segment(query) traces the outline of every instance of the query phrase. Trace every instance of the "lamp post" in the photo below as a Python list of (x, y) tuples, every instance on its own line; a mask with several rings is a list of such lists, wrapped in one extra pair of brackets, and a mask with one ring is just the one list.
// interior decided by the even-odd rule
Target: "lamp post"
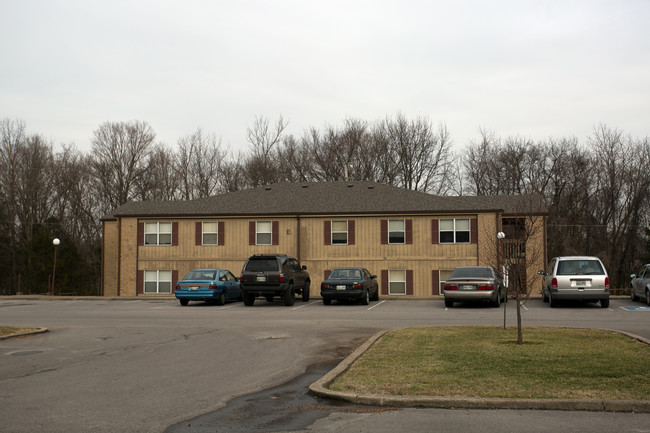
[(53, 242), (54, 248), (54, 254), (53, 269), (51, 287), (51, 294), (53, 297), (54, 293), (55, 278), (56, 264), (57, 252), (57, 248), (60, 243), (60, 241), (58, 238), (54, 238), (52, 244)]
[(507, 295), (508, 289), (507, 284), (508, 282), (503, 261), (503, 239), (505, 239), (505, 233), (501, 231), (497, 233), (497, 262), (499, 267), (501, 267), (502, 272), (503, 282), (505, 286), (506, 294), (504, 305), (504, 320), (503, 325), (505, 331), (506, 328), (506, 319), (507, 299)]

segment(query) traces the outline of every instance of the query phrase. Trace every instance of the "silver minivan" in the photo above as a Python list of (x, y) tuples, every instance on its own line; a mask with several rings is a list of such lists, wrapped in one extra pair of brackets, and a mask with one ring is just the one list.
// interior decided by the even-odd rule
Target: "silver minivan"
[(603, 308), (609, 308), (609, 297), (610, 281), (606, 269), (598, 257), (590, 256), (565, 256), (552, 258), (546, 270), (541, 270), (537, 272), (543, 276), (542, 285), (542, 298), (544, 302), (548, 302), (552, 308), (556, 307), (559, 300), (577, 300), (591, 302), (599, 302)]

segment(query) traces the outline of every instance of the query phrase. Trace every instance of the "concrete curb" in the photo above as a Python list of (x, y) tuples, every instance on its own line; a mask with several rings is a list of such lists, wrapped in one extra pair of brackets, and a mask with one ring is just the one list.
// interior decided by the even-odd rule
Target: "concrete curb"
[(0, 340), (4, 340), (17, 337), (32, 335), (40, 334), (49, 332), (48, 328), (41, 327), (36, 329), (32, 331), (19, 332), (17, 333), (0, 336)]
[[(327, 388), (338, 376), (344, 372), (364, 353), (389, 330), (378, 332), (371, 337), (333, 369), (321, 378), (309, 386), (310, 393), (322, 397), (359, 404), (400, 408), (409, 407), (454, 409), (504, 409), (537, 410), (588, 411), (650, 413), (650, 400), (608, 400), (586, 399), (519, 399), (497, 398), (451, 397), (437, 396), (398, 396), (362, 394), (334, 391)], [(625, 332), (606, 330), (620, 333), (631, 337), (650, 345), (650, 340)]]

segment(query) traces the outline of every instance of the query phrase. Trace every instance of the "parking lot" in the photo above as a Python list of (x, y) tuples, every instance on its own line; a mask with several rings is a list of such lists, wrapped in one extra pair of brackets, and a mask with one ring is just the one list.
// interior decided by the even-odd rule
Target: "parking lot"
[[(220, 306), (195, 303), (183, 308), (176, 300), (136, 299), (124, 300), (92, 299), (44, 300), (28, 298), (0, 297), (0, 325), (48, 327), (50, 333), (0, 341), (0, 416), (3, 432), (112, 432), (116, 431), (163, 432), (172, 426), (218, 410), (234, 398), (278, 386), (304, 373), (311, 365), (333, 366), (369, 337), (380, 330), (414, 326), (480, 325), (504, 326), (504, 309), (480, 305), (462, 305), (447, 310), (441, 300), (381, 300), (367, 305), (334, 303), (327, 307), (318, 299), (288, 307), (258, 299), (252, 308), (237, 302)], [(522, 306), (523, 326), (561, 326), (615, 329), (650, 339), (650, 310), (625, 298), (611, 300), (610, 308), (602, 308), (597, 304), (565, 304), (553, 309), (537, 298)], [(650, 423), (648, 414), (598, 414), (607, 419), (615, 419), (620, 432)], [(359, 420), (348, 413), (350, 431), (382, 431), (381, 413), (366, 414), (368, 430), (359, 429)], [(515, 326), (515, 304), (510, 301), (505, 312), (508, 326)], [(303, 431), (329, 431), (321, 420)], [(416, 416), (444, 416), (447, 412), (420, 410)], [(323, 411), (321, 418), (337, 417), (328, 411)], [(567, 422), (577, 422), (581, 417), (574, 414)], [(409, 411), (395, 411), (392, 419)], [(348, 431), (337, 420), (338, 431)], [(417, 419), (410, 413), (403, 421)], [(375, 421), (379, 427), (369, 430)], [(540, 414), (518, 415), (535, 417)], [(211, 431), (221, 431), (217, 425)]]

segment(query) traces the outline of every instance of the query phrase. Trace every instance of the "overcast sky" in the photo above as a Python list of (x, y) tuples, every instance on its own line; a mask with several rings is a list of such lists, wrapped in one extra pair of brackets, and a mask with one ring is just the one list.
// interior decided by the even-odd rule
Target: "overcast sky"
[(224, 145), (234, 150), (247, 149), (246, 130), (258, 115), (274, 121), (281, 115), (289, 122), (287, 132), (300, 137), (308, 127), (339, 126), (349, 117), (373, 121), (400, 113), (412, 118), (424, 116), (435, 125), (444, 122), (458, 148), (477, 138), (480, 127), (504, 137), (516, 135), (537, 140), (553, 137), (577, 137), (582, 144), (600, 122), (638, 138), (650, 136), (650, 0), (472, 1), (331, 1), (276, 1), (0, 0), (0, 118), (22, 119), (29, 133), (39, 133), (57, 144), (74, 144), (82, 151), (90, 151), (92, 133), (105, 121), (148, 121), (160, 141), (174, 147), (178, 139), (195, 131), (198, 127), (221, 138)]

